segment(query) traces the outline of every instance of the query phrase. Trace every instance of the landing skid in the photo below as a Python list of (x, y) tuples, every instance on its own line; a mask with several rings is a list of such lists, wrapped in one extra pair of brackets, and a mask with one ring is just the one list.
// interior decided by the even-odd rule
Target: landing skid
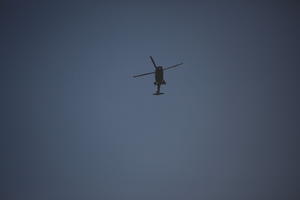
[(161, 95), (165, 93), (158, 92), (160, 93), (157, 92), (152, 94), (155, 95)]

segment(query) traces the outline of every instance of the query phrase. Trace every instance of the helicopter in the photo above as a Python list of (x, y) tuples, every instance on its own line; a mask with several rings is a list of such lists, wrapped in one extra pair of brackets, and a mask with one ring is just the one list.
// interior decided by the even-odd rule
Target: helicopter
[(182, 62), (178, 64), (170, 66), (170, 67), (157, 66), (152, 56), (150, 56), (150, 58), (154, 66), (155, 70), (156, 71), (152, 72), (136, 75), (132, 76), (135, 78), (147, 75), (154, 74), (155, 74), (155, 80), (154, 85), (158, 86), (157, 87), (157, 91), (152, 95), (161, 95), (165, 93), (160, 92), (160, 89), (161, 85), (165, 85), (166, 83), (166, 81), (164, 79), (164, 71), (167, 70), (177, 67), (183, 64)]

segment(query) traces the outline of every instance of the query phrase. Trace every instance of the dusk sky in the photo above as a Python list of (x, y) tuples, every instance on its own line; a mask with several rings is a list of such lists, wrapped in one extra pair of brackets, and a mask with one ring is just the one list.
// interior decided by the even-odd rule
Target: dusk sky
[[(1, 199), (24, 200), (97, 200), (183, 200), (296, 200), (300, 199), (299, 117), (300, 17), (300, 3), (296, 1), (237, 1), (188, 1), (61, 1), (1, 0), (0, 5), (0, 28), (1, 138)], [(165, 72), (166, 85), (161, 88), (164, 95), (154, 96), (155, 88), (153, 75), (135, 78), (131, 75), (150, 72), (154, 69), (149, 56), (153, 56), (157, 64), (167, 67), (182, 62), (181, 66)]]

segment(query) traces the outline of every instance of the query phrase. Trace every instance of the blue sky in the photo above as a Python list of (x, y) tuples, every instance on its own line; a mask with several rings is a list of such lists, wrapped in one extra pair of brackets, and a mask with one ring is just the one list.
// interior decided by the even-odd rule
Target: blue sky
[[(5, 195), (10, 199), (180, 199), (298, 199), (299, 160), (297, 156), (299, 96), (297, 89), (299, 60), (299, 3), (292, 1), (153, 1), (149, 2), (119, 1), (61, 1), (57, 2), (21, 1), (2, 1), (1, 6), (1, 78), (3, 93), (2, 103), (4, 164), (2, 171), (5, 175)], [(133, 80), (132, 75), (153, 71), (150, 55), (163, 67), (185, 62), (182, 66), (164, 73), (167, 84), (161, 88), (165, 95), (153, 96), (155, 89), (152, 75)]]

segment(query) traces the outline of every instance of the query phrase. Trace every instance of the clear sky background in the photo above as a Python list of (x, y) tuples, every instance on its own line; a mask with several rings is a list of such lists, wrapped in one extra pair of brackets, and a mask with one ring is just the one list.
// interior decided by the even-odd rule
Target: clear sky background
[[(55, 200), (71, 199), (136, 200), (183, 200), (254, 200), (300, 199), (299, 168), (299, 69), (300, 5), (298, 1), (114, 1), (43, 1), (1, 0), (0, 5), (0, 28), (1, 128), (1, 167), (2, 199)], [(131, 75), (153, 71), (149, 55), (154, 57), (158, 65), (168, 66), (183, 62), (182, 66), (164, 73), (167, 85), (162, 87), (164, 95), (154, 96), (153, 75), (134, 79)]]

